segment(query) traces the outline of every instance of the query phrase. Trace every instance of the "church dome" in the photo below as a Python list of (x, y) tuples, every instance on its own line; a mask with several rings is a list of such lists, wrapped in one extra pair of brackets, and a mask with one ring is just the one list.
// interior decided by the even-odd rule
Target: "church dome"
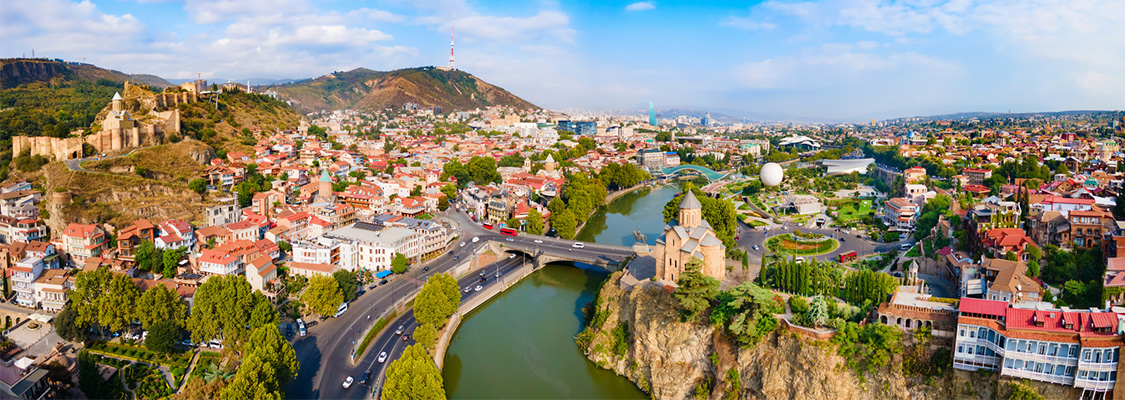
[(702, 205), (695, 196), (689, 189), (679, 205), (679, 209), (701, 209)]

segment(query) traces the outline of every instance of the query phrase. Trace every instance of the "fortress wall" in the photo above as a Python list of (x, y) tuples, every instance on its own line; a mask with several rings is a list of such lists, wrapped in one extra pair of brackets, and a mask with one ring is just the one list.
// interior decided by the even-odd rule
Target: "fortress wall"
[(25, 150), (29, 150), (31, 155), (38, 155), (52, 157), (57, 160), (66, 160), (81, 157), (83, 140), (79, 138), (30, 137), (24, 136), (17, 136), (12, 138), (14, 155), (17, 156)]

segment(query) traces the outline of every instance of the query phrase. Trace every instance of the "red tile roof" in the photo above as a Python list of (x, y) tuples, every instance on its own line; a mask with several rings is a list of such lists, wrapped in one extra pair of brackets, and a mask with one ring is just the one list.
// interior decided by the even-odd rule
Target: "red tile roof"
[(999, 317), (1005, 317), (1008, 307), (1008, 302), (1002, 301), (989, 300), (961, 297), (959, 309), (962, 313), (968, 313), (989, 315)]

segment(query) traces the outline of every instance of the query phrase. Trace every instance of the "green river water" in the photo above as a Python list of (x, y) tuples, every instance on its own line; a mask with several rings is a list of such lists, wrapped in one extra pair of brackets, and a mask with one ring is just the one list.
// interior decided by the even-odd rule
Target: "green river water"
[[(588, 361), (575, 344), (574, 338), (583, 328), (582, 308), (594, 299), (596, 292), (608, 274), (599, 269), (585, 269), (558, 262), (535, 272), (505, 292), (495, 297), (468, 315), (450, 344), (443, 373), (447, 395), (452, 399), (508, 398), (531, 399), (641, 399), (646, 397), (633, 383)], [(682, 189), (675, 185), (640, 190), (623, 195), (593, 215), (578, 236), (580, 240), (631, 246), (634, 242), (632, 231), (639, 229), (651, 244), (664, 226), (662, 215), (664, 204)]]

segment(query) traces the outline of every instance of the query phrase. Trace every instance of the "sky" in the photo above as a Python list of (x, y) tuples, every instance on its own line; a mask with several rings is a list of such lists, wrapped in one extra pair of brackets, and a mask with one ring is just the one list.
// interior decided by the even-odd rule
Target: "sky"
[(86, 62), (129, 73), (146, 73), (168, 78), (306, 78), (362, 67), (378, 70), (448, 64), (451, 27), (455, 35), (456, 66), (547, 109), (643, 111), (651, 100), (659, 108), (691, 108), (758, 120), (863, 122), (868, 120), (972, 111), (1025, 112), (1125, 108), (1125, 23), (1125, 0), (908, 0), (632, 1), (300, 0), (15, 0), (0, 5), (0, 57), (38, 56)]

